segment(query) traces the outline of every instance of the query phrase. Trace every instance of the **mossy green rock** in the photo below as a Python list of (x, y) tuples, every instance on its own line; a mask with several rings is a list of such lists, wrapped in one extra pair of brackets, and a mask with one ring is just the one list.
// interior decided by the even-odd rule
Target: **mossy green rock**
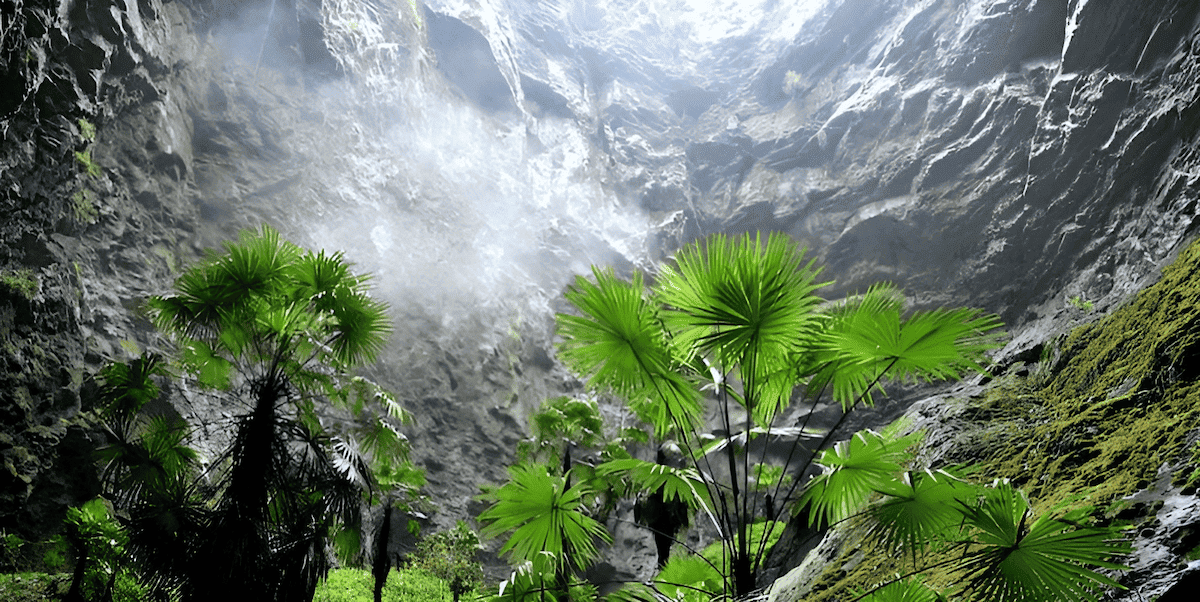
[[(1177, 531), (1179, 525), (1158, 525), (1157, 505), (1120, 503), (1120, 499), (1163, 485), (1192, 486), (1188, 481), (1196, 468), (1192, 447), (1200, 421), (1200, 273), (1200, 241), (1187, 246), (1156, 282), (1101, 319), (1076, 328), (1059, 339), (1057, 358), (1047, 357), (1026, 376), (1003, 376), (985, 386), (965, 386), (958, 397), (931, 398), (915, 405), (916, 423), (928, 425), (928, 445), (921, 456), (938, 458), (935, 468), (966, 462), (978, 466), (977, 479), (1007, 478), (1028, 493), (1038, 514), (1083, 505), (1094, 506), (1099, 520), (1143, 521), (1158, 532)], [(839, 600), (855, 589), (868, 588), (912, 567), (888, 554), (877, 554), (857, 545), (827, 559), (820, 577), (789, 588), (797, 594), (772, 599)], [(946, 587), (955, 584), (954, 574), (935, 573), (928, 578), (931, 585)], [(1155, 498), (1173, 494), (1169, 491), (1158, 491)], [(1139, 511), (1119, 512), (1124, 505)]]

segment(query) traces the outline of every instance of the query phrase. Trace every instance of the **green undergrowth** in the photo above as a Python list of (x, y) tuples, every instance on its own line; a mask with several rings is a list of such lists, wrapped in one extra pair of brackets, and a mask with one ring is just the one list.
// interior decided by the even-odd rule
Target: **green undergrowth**
[[(1072, 330), (1059, 342), (1057, 362), (1047, 358), (1027, 376), (998, 378), (983, 396), (966, 401), (967, 424), (958, 437), (959, 449), (951, 453), (954, 460), (975, 464), (977, 479), (1007, 478), (1029, 495), (1036, 514), (1086, 505), (1099, 509), (1094, 514), (1102, 522), (1115, 515), (1103, 509), (1120, 507), (1120, 499), (1151, 486), (1164, 466), (1174, 471), (1174, 485), (1194, 488), (1200, 480), (1200, 447), (1192, 445), (1200, 419), (1200, 328), (1200, 244), (1192, 243), (1164, 271), (1159, 281), (1107, 316)], [(844, 551), (821, 575), (806, 601), (852, 599), (850, 592), (870, 587), (913, 568), (908, 562), (855, 545)], [(937, 588), (953, 585), (952, 574), (934, 571), (926, 581)]]
[[(443, 580), (419, 570), (398, 570), (390, 572), (381, 597), (384, 602), (439, 602), (452, 600), (452, 594)], [(373, 577), (369, 571), (360, 569), (343, 568), (330, 571), (327, 579), (318, 585), (313, 600), (317, 602), (373, 602)], [(470, 594), (463, 597), (470, 600)]]
[[(32, 572), (0, 574), (0, 600), (7, 602), (37, 602), (60, 599), (68, 590), (71, 579), (70, 573), (52, 574)], [(441, 579), (419, 570), (399, 570), (391, 572), (383, 590), (382, 601), (387, 602), (441, 602), (452, 600), (450, 591)], [(373, 578), (368, 570), (344, 568), (332, 570), (325, 581), (319, 584), (315, 593), (314, 602), (373, 602)], [(113, 598), (119, 600), (127, 597), (118, 595)], [(470, 594), (463, 599), (472, 599)]]
[(30, 572), (14, 573), (0, 574), (0, 599), (9, 602), (39, 602), (60, 599), (68, 590), (72, 576), (66, 573), (60, 574), (51, 574)]

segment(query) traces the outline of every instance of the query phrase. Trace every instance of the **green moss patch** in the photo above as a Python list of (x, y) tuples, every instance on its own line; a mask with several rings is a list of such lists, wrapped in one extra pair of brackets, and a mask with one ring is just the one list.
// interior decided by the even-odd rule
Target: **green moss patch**
[[(1007, 446), (979, 459), (983, 474), (1008, 477), (1027, 491), (1039, 510), (1049, 509), (1078, 494), (1088, 495), (1090, 503), (1101, 506), (1149, 486), (1162, 466), (1175, 464), (1185, 459), (1188, 436), (1200, 423), (1200, 293), (1200, 244), (1191, 244), (1164, 273), (1160, 281), (1139, 293), (1133, 301), (1097, 322), (1077, 328), (1065, 340), (1060, 351), (1064, 360), (1044, 385), (1023, 393), (1016, 387), (1020, 399), (992, 403), (1021, 403), (1034, 406), (1045, 416), (1014, 433)], [(1003, 396), (1005, 389), (998, 389), (995, 396)]]
[[(1140, 292), (1132, 301), (1096, 322), (1076, 328), (1062, 340), (1057, 363), (1047, 359), (1028, 377), (1008, 377), (995, 381), (984, 396), (968, 400), (961, 417), (968, 422), (948, 457), (976, 465), (976, 479), (1008, 478), (1028, 494), (1037, 513), (1083, 503), (1107, 511), (1100, 520), (1110, 520), (1122, 505), (1119, 499), (1149, 487), (1164, 466), (1176, 469), (1175, 485), (1195, 487), (1200, 481), (1200, 446), (1189, 446), (1200, 419), (1200, 243), (1192, 243), (1163, 273), (1160, 281)], [(859, 545), (848, 546), (815, 583), (805, 601), (842, 600), (913, 568), (908, 561), (876, 552), (852, 536)], [(951, 587), (955, 580), (952, 571), (932, 572), (926, 582), (936, 588)], [(936, 564), (941, 558), (928, 555), (921, 564)]]
[(0, 270), (0, 284), (28, 300), (32, 300), (37, 293), (39, 284), (37, 278), (31, 270), (23, 268), (14, 270), (10, 269)]

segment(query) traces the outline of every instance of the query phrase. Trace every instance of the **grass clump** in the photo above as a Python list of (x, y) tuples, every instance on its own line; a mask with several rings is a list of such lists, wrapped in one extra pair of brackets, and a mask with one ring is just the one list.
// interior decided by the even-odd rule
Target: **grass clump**
[(102, 170), (98, 163), (92, 158), (91, 149), (88, 148), (81, 151), (75, 151), (74, 156), (76, 160), (84, 169), (85, 173), (94, 178), (100, 178), (102, 174)]
[(67, 591), (71, 580), (69, 574), (51, 574), (31, 572), (0, 574), (0, 599), (10, 602), (42, 602), (46, 600), (60, 599)]
[[(384, 602), (440, 602), (451, 599), (451, 593), (445, 582), (438, 578), (420, 570), (397, 570), (390, 573), (381, 597)], [(327, 579), (318, 585), (313, 602), (371, 602), (373, 598), (373, 577), (368, 570), (349, 568), (331, 570)]]
[(74, 217), (77, 222), (84, 224), (94, 224), (100, 215), (96, 207), (94, 194), (89, 190), (84, 189), (76, 192), (72, 196), (72, 208)]
[(85, 118), (80, 118), (77, 120), (79, 126), (81, 138), (86, 141), (90, 142), (95, 140), (96, 134), (96, 129), (95, 125)]
[(39, 285), (37, 278), (30, 269), (23, 268), (21, 269), (8, 269), (0, 270), (0, 284), (23, 297), (27, 300), (32, 300), (37, 293)]

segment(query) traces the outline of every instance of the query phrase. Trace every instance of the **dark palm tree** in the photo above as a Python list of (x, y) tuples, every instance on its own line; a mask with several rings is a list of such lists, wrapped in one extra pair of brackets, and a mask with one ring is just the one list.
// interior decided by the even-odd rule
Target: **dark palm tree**
[[(151, 298), (149, 305), (154, 324), (178, 343), (182, 367), (206, 387), (229, 393), (247, 409), (233, 420), (234, 441), (218, 461), (210, 485), (215, 501), (198, 537), (189, 543), (186, 566), (179, 578), (185, 599), (310, 600), (319, 579), (327, 573), (324, 550), (335, 528), (356, 525), (362, 493), (372, 485), (372, 471), (404, 460), (407, 445), (396, 424), (406, 416), (392, 396), (350, 371), (374, 359), (391, 331), (385, 305), (370, 298), (366, 291), (367, 277), (351, 274), (342, 254), (311, 253), (281, 239), (277, 232), (265, 226), (258, 232), (248, 232), (184, 273), (175, 283), (175, 293)], [(344, 430), (321, 419), (330, 405), (353, 414)]]

